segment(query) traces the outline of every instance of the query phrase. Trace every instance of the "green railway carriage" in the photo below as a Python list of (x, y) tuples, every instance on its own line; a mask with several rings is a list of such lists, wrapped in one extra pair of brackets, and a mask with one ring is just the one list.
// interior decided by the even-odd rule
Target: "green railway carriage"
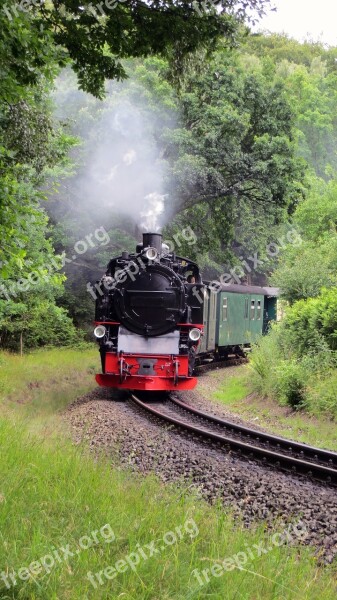
[(222, 286), (216, 294), (206, 287), (205, 292), (203, 317), (204, 333), (199, 349), (200, 354), (211, 354), (215, 352), (222, 356), (247, 347), (257, 339), (259, 335), (264, 334), (267, 330), (271, 321), (276, 320), (277, 314), (277, 306), (278, 288), (252, 286), (234, 285)]

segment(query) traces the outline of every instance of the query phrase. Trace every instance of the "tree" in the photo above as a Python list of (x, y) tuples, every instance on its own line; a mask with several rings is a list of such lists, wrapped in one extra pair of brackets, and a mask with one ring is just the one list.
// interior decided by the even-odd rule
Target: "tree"
[[(247, 257), (264, 251), (269, 242), (276, 242), (279, 232), (274, 228), (286, 220), (288, 210), (297, 200), (301, 193), (302, 162), (294, 159), (291, 112), (281, 85), (271, 86), (264, 77), (246, 72), (242, 66), (240, 52), (221, 50), (205, 68), (191, 70), (178, 95), (166, 78), (168, 67), (166, 60), (152, 57), (143, 61), (136, 59), (124, 63), (129, 77), (123, 85), (112, 83), (104, 103), (76, 92), (76, 84), (67, 72), (58, 81), (57, 100), (60, 113), (66, 115), (74, 125), (74, 133), (82, 136), (81, 163), (73, 177), (60, 186), (59, 193), (51, 203), (53, 217), (67, 231), (63, 237), (69, 255), (73, 243), (102, 223), (102, 215), (111, 240), (109, 247), (110, 253), (117, 252), (120, 229), (124, 229), (133, 238), (132, 247), (136, 244), (135, 225), (139, 222), (144, 192), (140, 164), (136, 161), (126, 169), (121, 160), (127, 148), (133, 148), (142, 161), (148, 152), (153, 156), (151, 167), (157, 174), (156, 184), (160, 185), (160, 193), (167, 194), (165, 220), (172, 225), (165, 228), (164, 235), (168, 239), (190, 224), (198, 235), (198, 244), (181, 246), (178, 251), (198, 259), (207, 277), (225, 270), (226, 262), (233, 268), (241, 256)], [(78, 321), (92, 310), (88, 301), (82, 306), (87, 284), (102, 269), (101, 250), (92, 249), (73, 265), (67, 265), (68, 284), (67, 304)], [(272, 269), (272, 260), (261, 266), (257, 265), (250, 276), (265, 284), (264, 274)], [(114, 202), (123, 212), (123, 205), (128, 209), (129, 219), (122, 218), (114, 209)], [(102, 210), (96, 211), (95, 196), (100, 198)], [(111, 169), (115, 165), (116, 170), (111, 181)], [(116, 129), (116, 115), (121, 126)], [(141, 125), (135, 117), (139, 112)]]
[(30, 261), (31, 269), (34, 269), (34, 263), (27, 253), (26, 247), (29, 241), (30, 229), (33, 222), (44, 230), (46, 216), (40, 204), (45, 197), (41, 189), (47, 173), (50, 177), (56, 165), (60, 176), (68, 171), (68, 150), (76, 141), (61, 127), (54, 124), (51, 114), (51, 108), (47, 99), (48, 86), (43, 89), (42, 82), (35, 91), (26, 94), (26, 98), (17, 103), (4, 105), (0, 118), (0, 215), (2, 242), (0, 253), (0, 276), (6, 279), (15, 265), (17, 269), (23, 268), (26, 258)]
[[(50, 235), (49, 219), (42, 205), (45, 198), (43, 191), (47, 176), (64, 174), (68, 168), (68, 151), (74, 142), (61, 125), (55, 125), (49, 99), (50, 81), (55, 72), (56, 51), (53, 47), (50, 35), (42, 28), (39, 32), (32, 27), (31, 16), (22, 13), (11, 20), (2, 9), (0, 15), (1, 30), (0, 51), (3, 84), (0, 93), (0, 212), (1, 234), (0, 265), (0, 338), (2, 346), (18, 349), (22, 338), (24, 345), (35, 345), (28, 339), (33, 325), (41, 331), (40, 338), (46, 330), (42, 323), (44, 315), (37, 316), (39, 305), (47, 307), (50, 313), (54, 312), (55, 333), (61, 321), (65, 324), (66, 316), (55, 304), (63, 291), (64, 276), (59, 273), (60, 263), (56, 258)], [(65, 344), (75, 332), (69, 317), (67, 327), (63, 327)], [(45, 343), (51, 343), (50, 331), (45, 337)]]
[(302, 236), (302, 244), (298, 247), (289, 245), (282, 253), (279, 263), (272, 277), (272, 282), (281, 288), (283, 297), (291, 303), (297, 300), (317, 297), (323, 287), (331, 287), (337, 285), (337, 183), (334, 179), (328, 183), (311, 176), (306, 183), (310, 186), (307, 198), (299, 205), (293, 217), (293, 224)]
[[(296, 147), (293, 137), (293, 119), (291, 109), (281, 84), (269, 84), (262, 75), (247, 72), (240, 66), (240, 54), (224, 50), (217, 53), (204, 72), (188, 76), (180, 100), (182, 113), (181, 127), (167, 133), (167, 145), (165, 156), (172, 165), (172, 182), (171, 197), (178, 198), (177, 209), (199, 234), (199, 241), (204, 250), (212, 250), (212, 256), (222, 263), (226, 257), (226, 251), (233, 250), (233, 240), (237, 255), (251, 251), (256, 243), (256, 236), (250, 235), (256, 226), (262, 234), (258, 243), (265, 245), (270, 233), (270, 226), (284, 221), (287, 211), (291, 212), (301, 196), (302, 189), (303, 163), (295, 157)], [(263, 228), (261, 216), (266, 221)], [(244, 227), (243, 215), (247, 219)]]
[[(150, 0), (146, 2), (141, 0), (66, 0), (60, 1), (53, 0), (31, 10), (35, 16), (34, 25), (38, 31), (41, 26), (52, 36), (55, 46), (63, 48), (70, 59), (78, 77), (81, 88), (98, 96), (103, 95), (104, 79), (124, 79), (126, 74), (121, 60), (131, 57), (145, 57), (151, 55), (160, 55), (170, 59), (174, 68), (181, 72), (184, 57), (193, 53), (199, 48), (206, 48), (208, 52), (214, 49), (219, 37), (226, 37), (230, 42), (234, 43), (239, 23), (243, 22), (251, 9), (255, 9), (257, 15), (261, 15), (270, 0), (216, 0), (215, 2), (198, 0)], [(65, 60), (61, 54), (60, 61)]]
[(325, 49), (320, 42), (307, 41), (302, 44), (284, 35), (269, 34), (267, 35), (256, 35), (247, 37), (242, 51), (249, 68), (266, 75), (275, 83), (282, 82), (286, 96), (291, 105), (297, 130), (296, 135), (298, 147), (297, 151), (315, 171), (318, 176), (327, 179), (332, 177), (337, 168), (337, 147), (336, 143), (337, 135), (337, 95), (336, 91), (337, 73), (337, 48)]
[[(2, 68), (2, 84), (0, 92), (0, 166), (1, 188), (0, 213), (3, 224), (4, 254), (0, 255), (2, 273), (5, 277), (5, 264), (9, 256), (17, 255), (19, 262), (25, 254), (24, 245), (25, 212), (33, 214), (39, 203), (40, 196), (36, 185), (42, 183), (42, 169), (63, 160), (72, 141), (61, 135), (56, 135), (50, 121), (50, 111), (46, 105), (44, 94), (48, 83), (52, 82), (58, 69), (70, 63), (77, 73), (80, 86), (98, 97), (103, 96), (105, 79), (124, 79), (127, 75), (121, 60), (126, 58), (160, 54), (170, 57), (173, 71), (181, 69), (184, 58), (201, 48), (211, 51), (221, 36), (225, 36), (229, 42), (234, 43), (238, 25), (245, 17), (250, 7), (260, 13), (269, 0), (228, 0), (217, 3), (219, 11), (199, 1), (170, 0), (143, 2), (139, 0), (113, 2), (106, 0), (105, 4), (96, 0), (51, 0), (46, 3), (19, 4), (14, 0), (8, 0), (0, 12), (0, 57)], [(38, 173), (41, 181), (35, 181)]]
[[(147, 0), (53, 0), (40, 4), (32, 3), (25, 11), (13, 0), (8, 0), (2, 12), (1, 18), (5, 25), (3, 50), (5, 56), (7, 45), (11, 46), (12, 57), (8, 60), (10, 87), (14, 73), (17, 85), (35, 84), (42, 70), (49, 70), (53, 61), (62, 66), (69, 58), (78, 77), (81, 88), (97, 96), (103, 96), (105, 79), (123, 79), (127, 76), (121, 60), (130, 57), (143, 57), (151, 55), (160, 55), (171, 58), (173, 67), (180, 70), (183, 58), (201, 48), (206, 48), (208, 52), (214, 49), (219, 38), (224, 36), (234, 44), (237, 28), (253, 8), (260, 16), (270, 0), (218, 0), (212, 1), (193, 0)], [(22, 58), (17, 59), (22, 51)]]

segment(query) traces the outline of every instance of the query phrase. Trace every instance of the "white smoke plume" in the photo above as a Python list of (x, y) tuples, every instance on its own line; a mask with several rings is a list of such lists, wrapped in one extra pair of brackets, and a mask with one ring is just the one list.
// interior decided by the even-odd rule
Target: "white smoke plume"
[(145, 208), (140, 214), (145, 220), (141, 223), (141, 227), (144, 232), (152, 232), (154, 233), (160, 231), (159, 218), (162, 214), (164, 210), (164, 205), (165, 195), (158, 194), (156, 191), (145, 196), (144, 200), (145, 204)]
[[(71, 196), (78, 215), (86, 216), (91, 215), (96, 219), (96, 215), (100, 214), (100, 223), (104, 214), (108, 220), (115, 215), (127, 217), (129, 222), (133, 223), (135, 228), (141, 226), (144, 231), (158, 231), (165, 223), (165, 203), (169, 201), (164, 185), (166, 164), (161, 157), (161, 151), (156, 142), (156, 116), (152, 115), (148, 106), (143, 107), (138, 101), (136, 106), (125, 84), (112, 84), (104, 102), (96, 100), (84, 93), (77, 90), (71, 76), (66, 73), (60, 81), (55, 97), (57, 108), (56, 117), (70, 121), (73, 125), (73, 132), (82, 138), (81, 164), (75, 176), (66, 182), (65, 189), (60, 189), (60, 195), (67, 195), (66, 202)], [(75, 148), (75, 159), (79, 154), (79, 149)]]

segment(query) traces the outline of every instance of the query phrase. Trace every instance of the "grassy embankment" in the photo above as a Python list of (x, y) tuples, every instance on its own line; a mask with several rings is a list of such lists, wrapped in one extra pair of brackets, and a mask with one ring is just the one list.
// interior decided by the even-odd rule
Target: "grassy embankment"
[(256, 423), (270, 431), (299, 441), (337, 451), (337, 428), (332, 425), (331, 418), (322, 414), (311, 414), (305, 410), (295, 410), (288, 406), (282, 406), (271, 398), (263, 398), (253, 391), (253, 380), (254, 374), (248, 364), (243, 366), (210, 372), (199, 384), (199, 389), (206, 396), (226, 406), (231, 412)]
[(3, 408), (17, 412), (30, 418), (41, 418), (57, 414), (79, 396), (96, 387), (94, 375), (99, 367), (97, 348), (89, 346), (86, 350), (76, 351), (68, 348), (54, 349), (33, 352), (22, 357), (4, 352), (0, 353), (0, 400)]
[[(58, 420), (58, 411), (79, 394), (93, 387), (92, 374), (97, 362), (96, 349), (81, 352), (55, 350), (40, 352), (21, 358), (2, 354), (0, 370), (2, 415), (0, 419), (0, 468), (1, 476), (0, 499), (0, 598), (30, 600), (137, 599), (255, 599), (335, 599), (336, 586), (330, 569), (320, 569), (307, 548), (298, 549), (285, 545), (277, 547), (271, 540), (272, 535), (283, 530), (281, 523), (269, 535), (261, 528), (248, 532), (218, 508), (207, 506), (184, 491), (161, 485), (154, 478), (141, 479), (111, 467), (102, 460), (95, 462), (79, 448), (72, 447), (66, 434), (54, 436), (50, 423)], [(208, 575), (210, 582), (203, 586), (192, 571), (212, 568), (218, 577)], [(220, 573), (220, 560), (234, 558), (226, 564), (233, 570)], [(104, 570), (99, 579), (93, 579), (95, 587), (88, 578), (88, 572), (94, 573)], [(46, 428), (29, 428), (31, 421), (49, 424)], [(262, 554), (253, 546), (262, 544), (268, 552)], [(248, 555), (247, 562), (243, 563), (242, 551)], [(130, 566), (139, 559), (137, 566)]]

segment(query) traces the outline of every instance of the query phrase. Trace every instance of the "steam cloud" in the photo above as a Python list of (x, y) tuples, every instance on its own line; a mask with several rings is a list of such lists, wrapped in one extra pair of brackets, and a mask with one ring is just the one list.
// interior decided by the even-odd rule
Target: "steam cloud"
[[(125, 215), (132, 223), (146, 231), (158, 231), (165, 223), (165, 195), (164, 183), (166, 166), (160, 155), (160, 151), (155, 142), (156, 121), (148, 106), (135, 105), (127, 90), (127, 84), (112, 84), (105, 100), (101, 102), (76, 89), (72, 76), (66, 73), (61, 80), (55, 94), (55, 101), (57, 106), (56, 117), (72, 121), (74, 134), (79, 135), (83, 142), (80, 152), (82, 164), (76, 175), (66, 182), (65, 190), (61, 190), (61, 194), (71, 195), (79, 213), (90, 215), (105, 214), (108, 220), (113, 220), (113, 215)], [(75, 152), (76, 159), (80, 151), (76, 147)]]
[(141, 213), (141, 217), (144, 217), (145, 219), (141, 224), (143, 231), (150, 232), (156, 232), (160, 230), (159, 222), (159, 218), (162, 214), (164, 210), (164, 202), (165, 196), (155, 192), (149, 194), (144, 198), (145, 204), (145, 210)]

